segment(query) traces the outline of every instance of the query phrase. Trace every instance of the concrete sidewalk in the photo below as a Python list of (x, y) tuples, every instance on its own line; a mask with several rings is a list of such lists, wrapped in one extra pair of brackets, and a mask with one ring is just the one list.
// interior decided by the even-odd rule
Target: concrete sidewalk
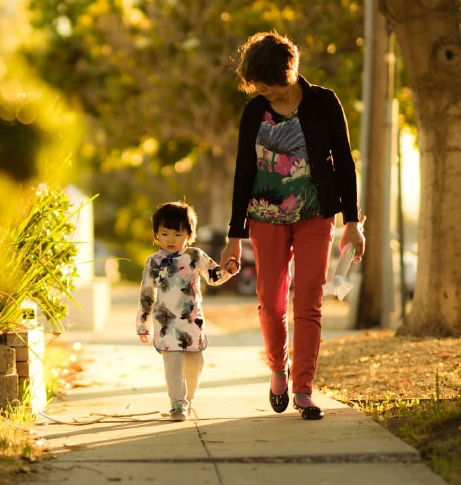
[(152, 346), (140, 344), (129, 325), (123, 330), (123, 323), (133, 318), (129, 311), (118, 308), (113, 319), (115, 342), (94, 335), (69, 333), (66, 338), (70, 340), (86, 338), (82, 357), (85, 369), (80, 381), (85, 387), (73, 389), (63, 402), (52, 402), (48, 414), (62, 421), (93, 418), (92, 413), (114, 414), (155, 413), (134, 418), (110, 418), (100, 423), (82, 426), (55, 424), (40, 418), (39, 431), (48, 441), (55, 458), (34, 466), (37, 471), (27, 479), (26, 484), (104, 484), (109, 482), (130, 483), (237, 485), (264, 484), (349, 484), (438, 485), (446, 483), (421, 463), (417, 452), (362, 414), (320, 394), (313, 396), (325, 410), (325, 418), (317, 422), (303, 421), (291, 405), (285, 413), (278, 415), (271, 410), (268, 400), (269, 373), (262, 358), (262, 346), (254, 333), (240, 334), (228, 335), (209, 325), (210, 345), (206, 352), (206, 367), (191, 419), (183, 423), (172, 422), (162, 414), (168, 411), (169, 405), (164, 382), (162, 360)]

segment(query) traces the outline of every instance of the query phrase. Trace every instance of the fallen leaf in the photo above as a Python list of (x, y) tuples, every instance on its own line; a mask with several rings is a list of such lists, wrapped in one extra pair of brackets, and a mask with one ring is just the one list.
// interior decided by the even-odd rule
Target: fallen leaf
[(93, 382), (83, 381), (76, 381), (73, 383), (73, 387), (76, 388), (87, 388), (92, 386), (96, 383)]

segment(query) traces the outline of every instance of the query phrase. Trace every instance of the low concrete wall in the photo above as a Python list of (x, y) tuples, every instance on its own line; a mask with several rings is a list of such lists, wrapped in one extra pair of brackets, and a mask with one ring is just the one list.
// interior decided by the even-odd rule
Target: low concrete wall
[(46, 389), (43, 364), (45, 345), (44, 331), (42, 325), (36, 324), (26, 329), (18, 329), (16, 333), (11, 333), (7, 334), (7, 345), (14, 348), (16, 352), (16, 369), (18, 376), (18, 381), (19, 389), (29, 385), (32, 399), (31, 403), (32, 413), (45, 410), (46, 404)]
[[(31, 396), (31, 409), (34, 414), (45, 409), (46, 405), (46, 389), (43, 365), (45, 346), (44, 330), (41, 325), (35, 323), (28, 323), (28, 327), (19, 327), (13, 332), (3, 333), (2, 338), (4, 345), (0, 347), (9, 349), (4, 351), (3, 355), (14, 359), (14, 373), (4, 375), (3, 383), (5, 399), (11, 400), (18, 399), (18, 390), (23, 390), (25, 385), (29, 387)], [(0, 370), (2, 365), (0, 357)], [(6, 362), (3, 366), (7, 367)]]

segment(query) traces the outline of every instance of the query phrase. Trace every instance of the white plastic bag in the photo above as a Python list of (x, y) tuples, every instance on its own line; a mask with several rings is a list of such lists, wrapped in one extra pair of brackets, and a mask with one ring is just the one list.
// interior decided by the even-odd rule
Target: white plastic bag
[(350, 283), (345, 279), (355, 255), (355, 249), (352, 243), (348, 243), (343, 248), (332, 279), (323, 285), (323, 296), (332, 295), (337, 296), (340, 301), (342, 301), (354, 285)]

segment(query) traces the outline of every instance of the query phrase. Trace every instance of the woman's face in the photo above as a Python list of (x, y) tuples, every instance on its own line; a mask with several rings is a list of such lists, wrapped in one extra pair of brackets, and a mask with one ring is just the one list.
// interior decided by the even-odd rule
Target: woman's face
[(282, 100), (286, 98), (288, 94), (289, 86), (277, 85), (272, 85), (266, 84), (262, 82), (253, 82), (254, 86), (257, 92), (266, 98), (270, 102), (278, 101)]

